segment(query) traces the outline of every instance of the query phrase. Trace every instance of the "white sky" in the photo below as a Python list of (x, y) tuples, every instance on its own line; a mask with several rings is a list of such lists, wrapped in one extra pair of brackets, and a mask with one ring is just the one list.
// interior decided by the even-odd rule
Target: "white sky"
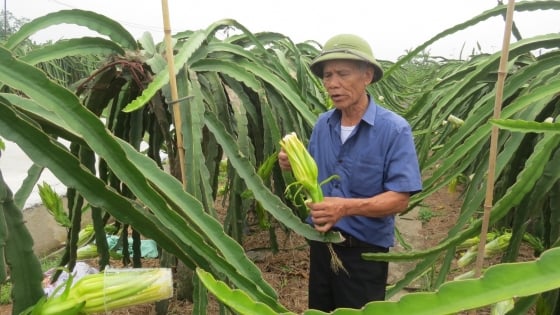
[[(253, 0), (168, 0), (172, 33), (181, 31), (202, 29), (223, 18), (235, 19), (254, 33), (261, 31), (277, 32), (289, 36), (295, 43), (310, 39), (323, 43), (331, 36), (340, 33), (355, 33), (369, 41), (377, 58), (394, 61), (407, 50), (411, 50), (445, 29), (465, 21), (496, 5), (496, 0), (405, 0), (397, 1), (349, 0), (345, 1), (323, 0), (287, 0), (274, 2)], [(116, 20), (138, 39), (144, 32), (150, 32), (156, 42), (163, 41), (162, 2), (154, 0), (5, 0), (3, 4), (15, 17), (32, 19), (55, 11), (74, 8), (93, 11)], [(482, 52), (494, 52), (501, 49), (505, 22), (499, 17), (479, 24), (476, 28), (461, 32), (439, 41), (428, 48), (430, 55), (457, 59), (463, 47), (463, 58), (480, 44)], [(560, 12), (551, 10), (514, 14), (514, 19), (524, 38), (560, 31)], [(95, 34), (77, 26), (61, 26), (45, 29), (31, 38), (38, 42)]]

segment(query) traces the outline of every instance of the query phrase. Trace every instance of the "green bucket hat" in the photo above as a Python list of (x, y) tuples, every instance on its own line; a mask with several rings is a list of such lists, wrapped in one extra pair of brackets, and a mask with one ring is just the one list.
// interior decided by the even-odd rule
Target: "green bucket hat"
[(322, 77), (323, 67), (323, 62), (330, 60), (337, 60), (341, 59), (352, 60), (357, 60), (366, 62), (370, 64), (374, 67), (374, 77), (371, 83), (379, 81), (383, 75), (383, 70), (379, 62), (375, 59), (370, 46), (364, 39), (358, 36), (349, 34), (340, 34), (332, 37), (326, 42), (321, 53), (310, 64), (311, 71), (318, 77)]

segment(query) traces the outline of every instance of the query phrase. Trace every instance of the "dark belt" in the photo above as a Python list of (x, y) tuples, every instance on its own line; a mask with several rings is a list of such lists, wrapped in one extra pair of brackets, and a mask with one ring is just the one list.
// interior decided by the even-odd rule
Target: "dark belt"
[(351, 235), (341, 231), (339, 231), (345, 239), (343, 242), (337, 243), (332, 243), (334, 244), (343, 247), (364, 248), (370, 248), (376, 251), (381, 252), (387, 252), (388, 250), (389, 249), (383, 247), (371, 244), (363, 241), (356, 238)]

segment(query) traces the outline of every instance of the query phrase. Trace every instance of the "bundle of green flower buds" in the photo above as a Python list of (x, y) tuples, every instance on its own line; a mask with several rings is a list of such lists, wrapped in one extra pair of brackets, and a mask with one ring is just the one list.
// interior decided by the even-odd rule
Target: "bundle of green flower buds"
[(323, 194), (318, 179), (318, 169), (315, 161), (309, 153), (306, 148), (298, 137), (295, 132), (285, 135), (279, 143), (286, 153), (288, 157), (292, 171), (296, 179), (297, 184), (301, 185), (308, 197), (314, 202), (318, 202), (323, 200)]
[(53, 217), (57, 223), (66, 228), (71, 228), (71, 223), (70, 219), (64, 209), (62, 197), (60, 197), (48, 183), (44, 182), (43, 181), (43, 185), (39, 184), (38, 187), (39, 191), (39, 195), (44, 205), (47, 210)]
[[(300, 184), (308, 198), (310, 198), (313, 203), (322, 201), (324, 198), (321, 187), (321, 183), (318, 182), (318, 168), (316, 163), (294, 131), (286, 135), (281, 139), (280, 144), (286, 153), (288, 157), (293, 174), (296, 180), (295, 184)], [(345, 270), (340, 260), (332, 247), (332, 243), (327, 243), (327, 245), (331, 255), (331, 267), (336, 271), (341, 269)]]
[(61, 314), (70, 315), (89, 314), (112, 311), (118, 309), (157, 301), (169, 298), (173, 295), (173, 283), (170, 268), (140, 268), (138, 269), (107, 269), (103, 272), (85, 275), (73, 283), (73, 277), (69, 277), (67, 283), (59, 288), (64, 290), (60, 295), (55, 292), (50, 298), (45, 297), (34, 306), (23, 314), (32, 314), (50, 315)]

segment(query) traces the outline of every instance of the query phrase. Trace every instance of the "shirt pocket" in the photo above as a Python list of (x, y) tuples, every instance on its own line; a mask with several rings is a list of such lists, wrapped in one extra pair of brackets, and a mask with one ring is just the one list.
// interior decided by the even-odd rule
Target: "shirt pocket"
[(355, 162), (350, 175), (350, 191), (353, 196), (358, 197), (371, 197), (382, 192), (383, 190), (383, 180), (384, 176), (383, 171), (383, 163), (381, 159), (360, 159)]

